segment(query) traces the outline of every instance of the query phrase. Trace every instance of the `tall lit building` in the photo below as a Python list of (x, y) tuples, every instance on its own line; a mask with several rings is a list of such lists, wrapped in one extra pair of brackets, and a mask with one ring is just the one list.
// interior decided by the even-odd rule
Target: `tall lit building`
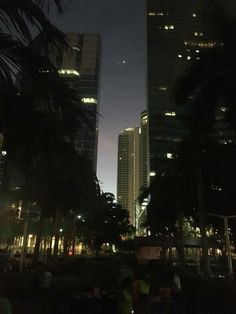
[(123, 208), (128, 210), (130, 217), (130, 221), (138, 230), (140, 223), (138, 222), (145, 220), (145, 213), (137, 203), (138, 197), (142, 188), (147, 188), (148, 168), (148, 153), (147, 128), (148, 118), (145, 110), (141, 115), (141, 119), (140, 126), (133, 128), (127, 128), (123, 130), (118, 139), (118, 158), (117, 181), (117, 202), (122, 205)]
[[(75, 147), (79, 154), (89, 159), (96, 171), (97, 157), (98, 127), (99, 97), (100, 83), (100, 73), (101, 41), (100, 35), (96, 33), (66, 33), (67, 41), (70, 47), (65, 50), (48, 49), (47, 51), (41, 51), (42, 54), (46, 54), (57, 69), (60, 75), (70, 86), (76, 92), (78, 100), (78, 106), (83, 109), (86, 119), (78, 130), (77, 137), (74, 139)], [(39, 35), (31, 44), (37, 49), (42, 49), (42, 40)]]
[(117, 182), (117, 203), (121, 205), (124, 209), (128, 210), (130, 217), (130, 221), (132, 225), (135, 225), (135, 202), (138, 195), (139, 185), (139, 127), (134, 128), (127, 128), (123, 130), (118, 139), (118, 159)]
[(53, 57), (55, 65), (56, 65), (61, 76), (65, 78), (73, 88), (77, 90), (81, 103), (80, 105), (88, 112), (88, 121), (78, 131), (78, 136), (75, 144), (78, 152), (85, 157), (91, 160), (94, 168), (96, 171), (97, 155), (98, 129), (98, 124), (99, 98), (100, 76), (101, 39), (99, 34), (93, 33), (67, 33), (68, 42), (70, 47), (70, 51), (62, 51), (60, 56)]
[(182, 121), (185, 114), (183, 107), (176, 108), (173, 92), (178, 81), (192, 64), (196, 63), (200, 60), (203, 50), (210, 49), (221, 43), (216, 40), (217, 36), (213, 30), (214, 28), (209, 17), (213, 1), (203, 0), (190, 1), (188, 0), (146, 0), (146, 19), (147, 41), (147, 84), (149, 128), (150, 174), (154, 175), (167, 166), (170, 161), (176, 157), (178, 144), (181, 140), (187, 136), (187, 131)]

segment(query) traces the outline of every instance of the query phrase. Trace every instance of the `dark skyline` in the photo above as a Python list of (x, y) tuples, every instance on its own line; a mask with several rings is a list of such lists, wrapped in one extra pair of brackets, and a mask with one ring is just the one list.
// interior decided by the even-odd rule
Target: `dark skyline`
[(53, 16), (52, 20), (63, 32), (97, 32), (101, 34), (102, 40), (101, 88), (100, 89), (100, 114), (98, 152), (98, 157), (97, 174), (103, 190), (116, 193), (117, 165), (117, 150), (118, 136), (122, 129), (128, 127), (133, 127), (139, 124), (141, 110), (146, 109), (145, 90), (145, 21), (144, 0), (118, 0), (114, 1), (102, 0), (96, 0), (96, 4), (93, 0), (72, 0), (67, 6), (67, 10), (63, 16)]

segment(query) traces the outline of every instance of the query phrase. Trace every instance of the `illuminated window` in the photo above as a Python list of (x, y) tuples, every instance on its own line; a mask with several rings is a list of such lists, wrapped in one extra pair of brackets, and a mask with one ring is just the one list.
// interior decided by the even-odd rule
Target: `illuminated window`
[(222, 191), (222, 188), (216, 185), (211, 185), (211, 189), (215, 191)]
[(174, 25), (165, 25), (164, 28), (166, 30), (174, 30), (175, 29)]
[(191, 56), (187, 56), (187, 60), (191, 60)]
[(196, 60), (200, 60), (200, 57), (196, 57)]
[(150, 176), (152, 176), (152, 177), (156, 175), (156, 173), (157, 172), (154, 171), (150, 172)]
[(165, 116), (176, 116), (176, 112), (165, 112)]
[(151, 16), (162, 16), (165, 14), (162, 12), (148, 12), (148, 15)]
[(83, 103), (92, 103), (97, 104), (97, 100), (94, 98), (83, 98), (81, 99)]
[(143, 125), (147, 124), (148, 120), (148, 118), (149, 117), (145, 116), (143, 117), (142, 118), (142, 124), (145, 124)]
[(199, 35), (200, 36), (202, 37), (204, 35), (203, 32), (200, 32)]
[[(184, 45), (193, 47), (206, 48), (213, 48), (215, 46), (222, 46), (222, 44), (221, 43), (213, 42), (209, 42), (203, 41), (199, 42), (193, 41), (184, 41)], [(198, 34), (197, 31), (196, 33)], [(194, 35), (197, 36), (199, 35)]]
[(194, 32), (194, 36), (198, 36), (198, 32)]
[(157, 88), (161, 91), (166, 91), (167, 89), (167, 87), (165, 86), (160, 86)]
[(228, 109), (226, 107), (222, 107), (219, 109), (223, 112), (224, 112)]
[(197, 14), (195, 13), (192, 14), (193, 17), (197, 17)]
[(72, 48), (72, 50), (80, 51), (80, 48), (75, 46), (74, 46), (70, 48)]
[(177, 55), (179, 56), (177, 57), (182, 58), (182, 55), (180, 54)]
[(78, 71), (73, 69), (61, 69), (57, 71), (59, 72), (57, 73), (64, 75), (73, 75), (78, 76), (80, 75)]
[(199, 50), (196, 50), (196, 53), (199, 53)]
[(167, 153), (166, 156), (168, 159), (173, 159), (174, 158), (172, 153)]
[(49, 73), (51, 71), (47, 70), (40, 70), (37, 72), (42, 73)]
[(7, 154), (7, 150), (6, 152), (5, 150), (1, 152), (2, 156), (6, 156)]
[(143, 120), (147, 120), (148, 116), (147, 118), (147, 115), (146, 115), (142, 117)]

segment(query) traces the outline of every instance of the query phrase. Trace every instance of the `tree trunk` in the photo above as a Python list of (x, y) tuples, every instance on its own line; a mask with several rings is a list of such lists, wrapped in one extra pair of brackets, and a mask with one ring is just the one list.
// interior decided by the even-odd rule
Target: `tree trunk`
[(198, 204), (199, 216), (200, 230), (202, 241), (202, 258), (203, 271), (206, 276), (210, 276), (210, 264), (208, 252), (208, 241), (206, 233), (206, 215), (204, 199), (204, 188), (203, 179), (202, 166), (200, 162), (199, 161), (197, 166), (196, 173), (196, 182), (197, 188)]
[(67, 215), (64, 222), (64, 233), (63, 250), (63, 256), (67, 256), (69, 252), (70, 235), (71, 228), (71, 224), (72, 222), (70, 218), (70, 214), (67, 214)]
[(57, 208), (56, 212), (54, 228), (54, 234), (55, 238), (53, 254), (54, 257), (57, 257), (58, 253), (58, 248), (60, 233), (59, 226), (60, 228), (60, 219), (61, 215), (60, 214), (60, 210), (58, 209)]
[(180, 264), (183, 265), (184, 265), (185, 261), (184, 250), (184, 232), (183, 228), (184, 222), (184, 216), (183, 211), (181, 205), (180, 199), (178, 199), (177, 202), (177, 212), (178, 222), (177, 239), (177, 250)]
[(42, 212), (40, 212), (40, 214), (38, 230), (36, 238), (36, 241), (34, 249), (33, 258), (33, 262), (37, 262), (39, 257), (39, 254), (40, 244), (42, 240), (42, 235), (43, 221)]

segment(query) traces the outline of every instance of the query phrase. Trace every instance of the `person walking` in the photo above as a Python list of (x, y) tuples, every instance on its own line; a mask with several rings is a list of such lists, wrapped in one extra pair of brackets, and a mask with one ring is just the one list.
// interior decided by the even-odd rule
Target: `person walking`
[(118, 296), (117, 313), (118, 314), (131, 314), (135, 312), (133, 310), (134, 306), (134, 287), (132, 278), (124, 278), (121, 285), (121, 290)]

